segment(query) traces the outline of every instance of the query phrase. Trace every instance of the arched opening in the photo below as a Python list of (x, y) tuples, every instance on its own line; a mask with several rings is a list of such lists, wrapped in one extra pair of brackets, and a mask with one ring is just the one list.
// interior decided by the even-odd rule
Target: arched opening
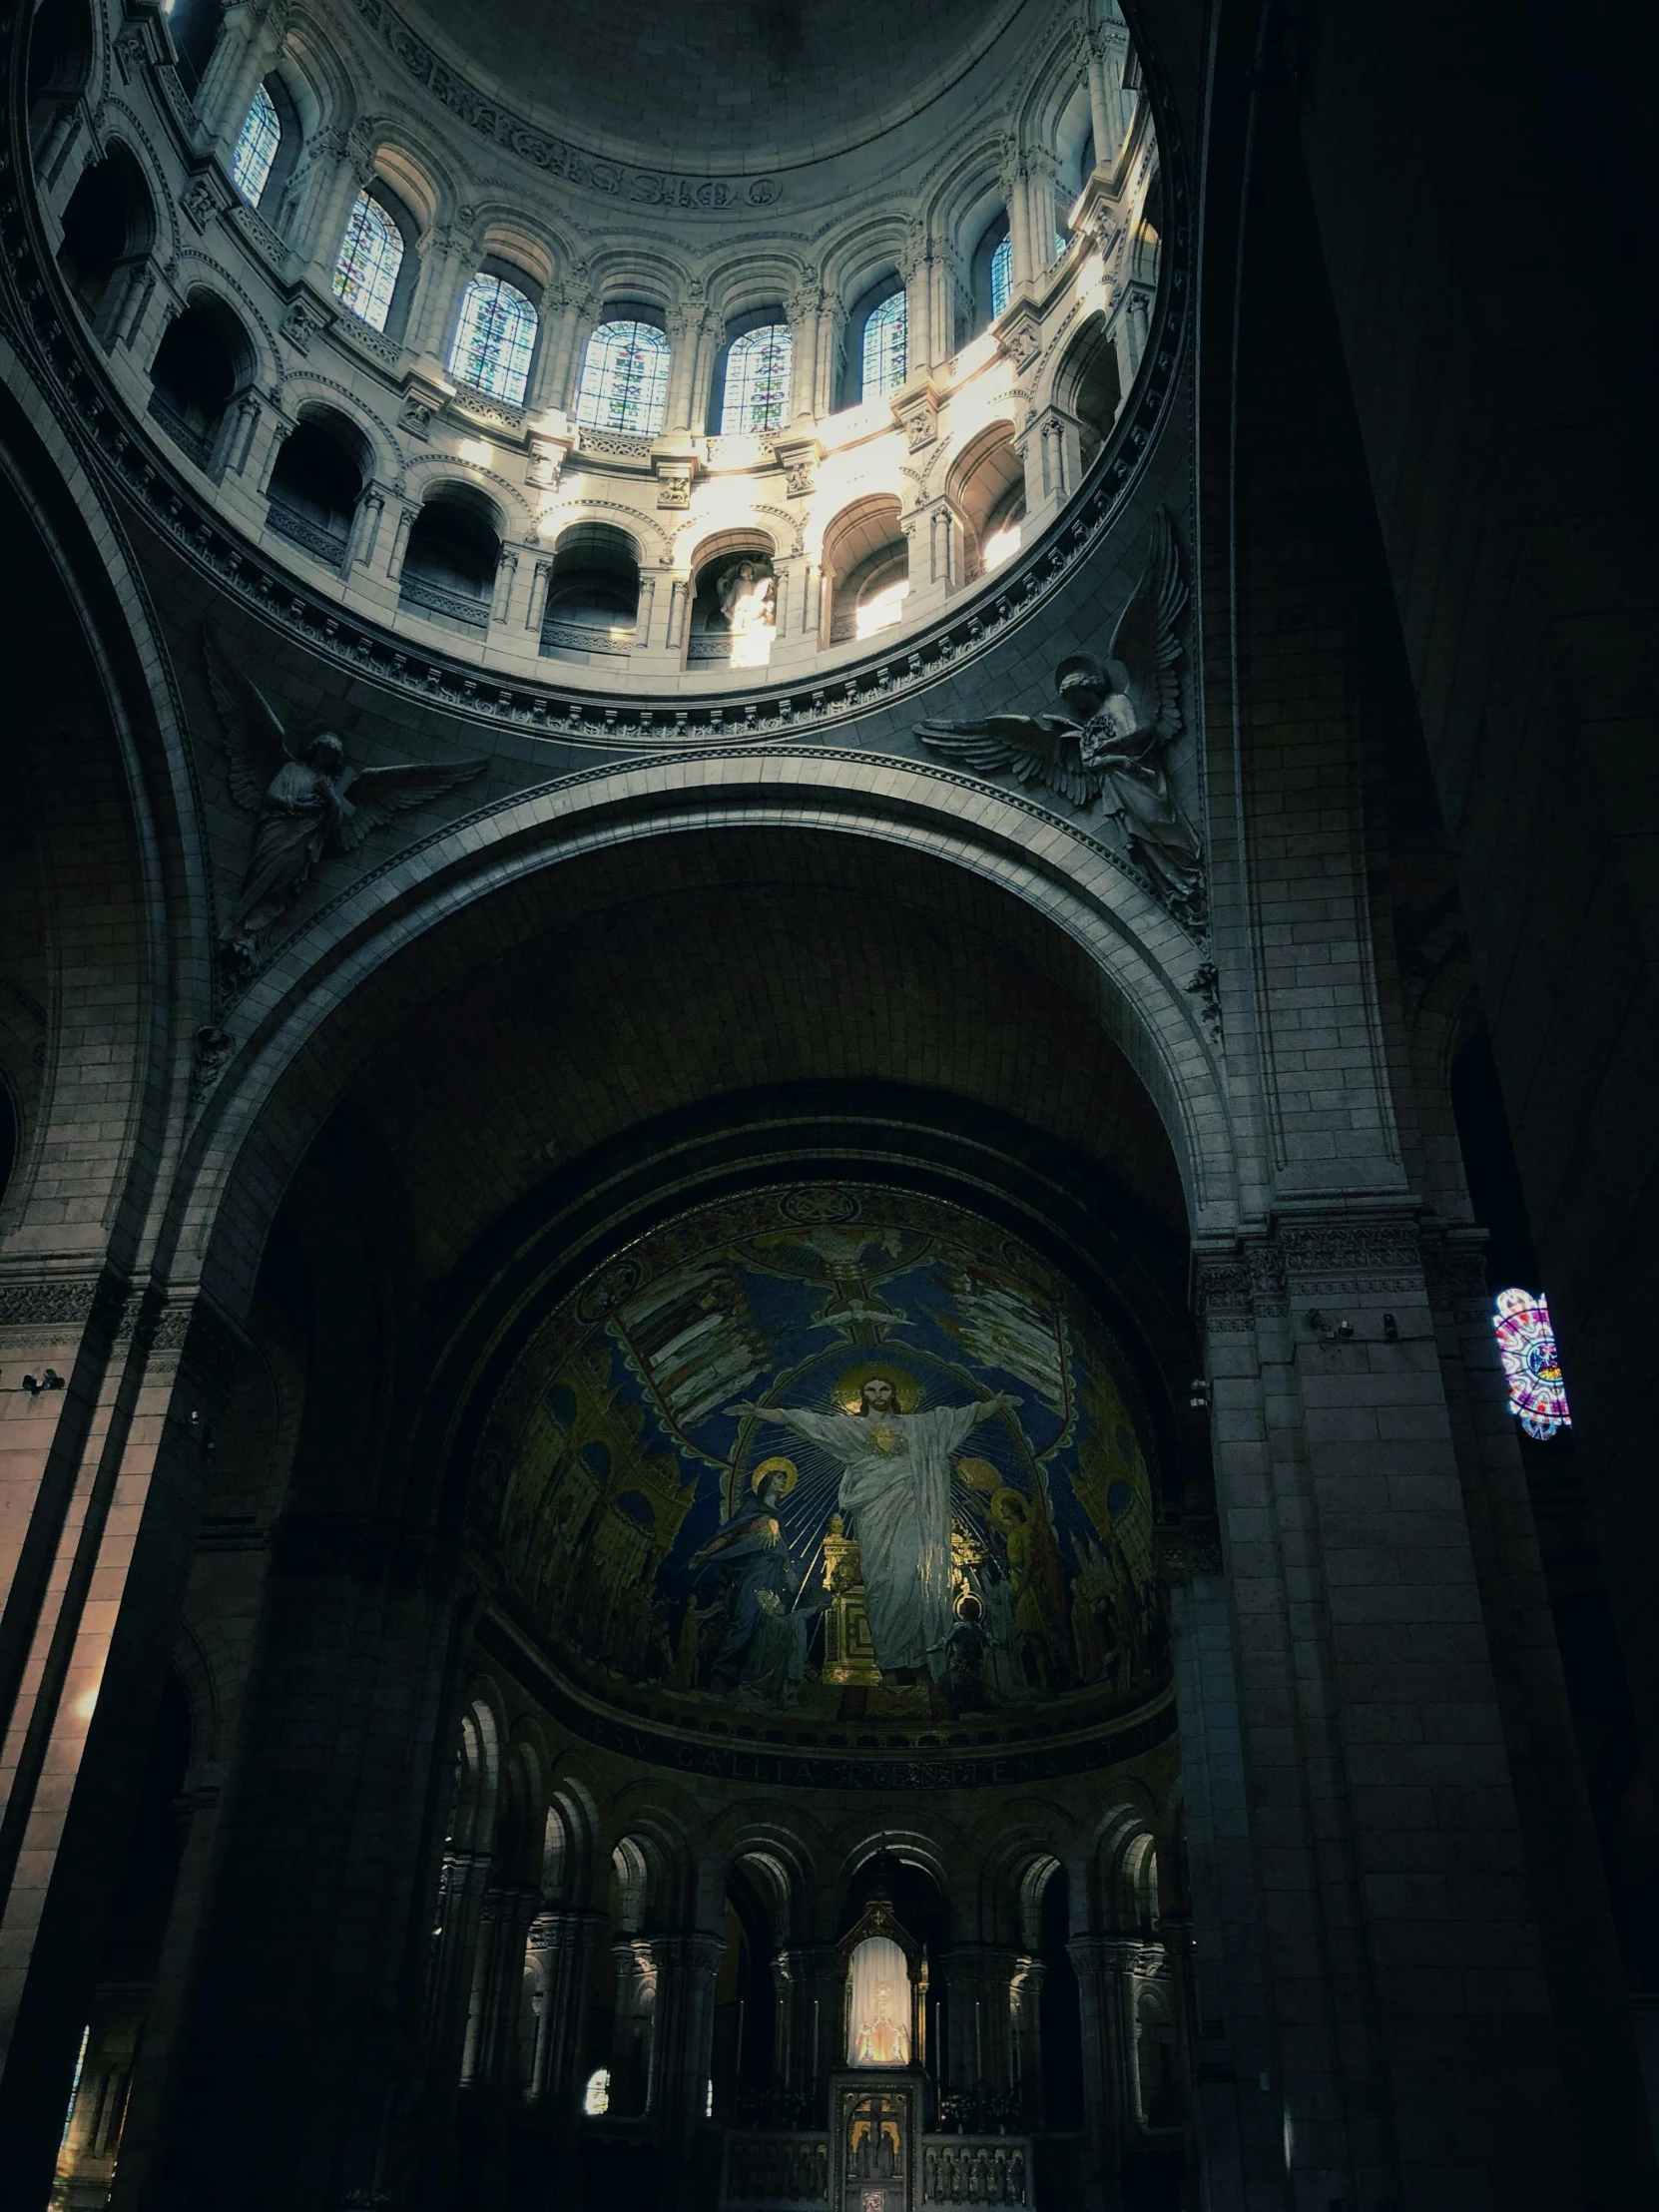
[(764, 1898), (741, 1861), (728, 1872), (723, 1913), (724, 1947), (715, 1992), (715, 2020), (712, 2048), (710, 2115), (720, 2125), (755, 2127), (773, 2122), (775, 1990), (771, 1971), (775, 1940)]
[(1011, 230), (1007, 211), (1001, 208), (984, 228), (973, 250), (969, 268), (969, 293), (971, 304), (970, 336), (985, 327), (1004, 311), (1011, 293), (1012, 270)]
[(237, 316), (216, 295), (199, 289), (165, 332), (153, 363), (150, 411), (179, 446), (205, 471), (216, 468), (227, 413), (233, 398), (253, 380), (255, 351)]
[(780, 305), (760, 308), (732, 321), (718, 362), (711, 397), (710, 426), (723, 436), (752, 435), (782, 429), (789, 420), (793, 366), (793, 333)]
[(155, 211), (149, 190), (137, 161), (124, 146), (114, 143), (102, 159), (84, 171), (66, 207), (58, 265), (68, 286), (100, 336), (109, 342), (121, 328), (125, 309), (155, 241)]
[(468, 485), (444, 485), (429, 496), (410, 530), (399, 586), (399, 606), (473, 633), (487, 629), (501, 549), (499, 521), (492, 503)]
[(974, 575), (994, 569), (1019, 550), (1026, 500), (1023, 463), (1015, 449), (1009, 424), (1001, 422), (988, 426), (970, 444), (949, 479), (949, 495), (968, 532), (967, 573)]
[(898, 275), (890, 272), (862, 292), (847, 314), (837, 404), (846, 408), (901, 388), (908, 374), (908, 337), (907, 298)]
[(448, 362), (450, 374), (463, 383), (514, 408), (524, 404), (536, 353), (540, 325), (538, 312), (526, 290), (531, 280), (509, 265), (491, 263), (474, 275), (462, 296)]
[(1043, 1971), (1038, 2004), (1040, 2055), (1038, 2107), (1042, 2127), (1051, 2132), (1074, 2133), (1084, 2125), (1084, 2058), (1080, 1989), (1069, 1949), (1071, 1915), (1070, 1883), (1064, 1867), (1054, 1864), (1043, 1882), (1038, 1896), (1037, 1954)]
[(372, 463), (367, 439), (337, 410), (318, 405), (302, 407), (298, 423), (281, 443), (270, 481), (268, 515), (272, 529), (337, 569), (345, 558), (357, 505)]
[(825, 534), (824, 571), (829, 587), (828, 642), (832, 645), (873, 635), (900, 622), (908, 589), (908, 543), (899, 523), (899, 502), (893, 495), (876, 495), (845, 511), (831, 522)]
[(1073, 338), (1063, 358), (1055, 384), (1055, 403), (1078, 422), (1082, 466), (1090, 466), (1110, 434), (1122, 403), (1122, 384), (1119, 358), (1104, 315), (1098, 313), (1090, 317)]
[(588, 428), (640, 436), (655, 436), (662, 426), (667, 404), (670, 349), (660, 309), (650, 304), (619, 300), (611, 302), (587, 343), (576, 406), (576, 420)]
[(640, 590), (638, 550), (633, 538), (607, 524), (583, 523), (566, 532), (557, 544), (551, 570), (541, 632), (542, 654), (582, 662), (626, 657), (634, 642)]
[(378, 177), (360, 192), (349, 213), (331, 278), (332, 291), (348, 312), (393, 340), (402, 336), (419, 274), (418, 224), (404, 201)]
[(302, 149), (302, 129), (297, 106), (280, 76), (274, 72), (257, 88), (231, 158), (231, 181), (243, 199), (271, 219), (278, 215), (286, 188), (293, 175)]
[(218, 39), (224, 18), (223, 0), (169, 0), (162, 17), (172, 41), (180, 76), (187, 91), (193, 98), (199, 90)]
[(84, 93), (90, 80), (93, 54), (93, 27), (86, 0), (44, 0), (31, 20), (26, 85), (31, 143), (38, 150), (59, 113)]
[(687, 649), (687, 667), (759, 667), (770, 662), (777, 620), (777, 582), (770, 543), (759, 532), (736, 532), (723, 535), (714, 554), (703, 553), (696, 568)]

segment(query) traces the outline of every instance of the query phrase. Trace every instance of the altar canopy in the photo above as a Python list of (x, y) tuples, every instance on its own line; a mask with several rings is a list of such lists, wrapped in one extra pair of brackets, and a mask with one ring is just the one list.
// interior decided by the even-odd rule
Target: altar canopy
[(904, 2065), (910, 2063), (912, 2007), (908, 1962), (901, 1947), (888, 1936), (870, 1936), (858, 1943), (849, 1960), (850, 1990), (847, 2062), (853, 2065)]

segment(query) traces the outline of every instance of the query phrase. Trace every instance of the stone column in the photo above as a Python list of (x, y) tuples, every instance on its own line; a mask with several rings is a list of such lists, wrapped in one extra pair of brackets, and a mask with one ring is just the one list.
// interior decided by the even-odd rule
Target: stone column
[(1100, 2212), (1115, 2199), (1115, 2184), (1130, 2094), (1124, 2043), (1122, 1994), (1116, 1938), (1087, 1932), (1070, 1936), (1067, 1947), (1078, 1981), (1083, 2065), (1085, 2156), (1085, 2212)]
[(823, 295), (816, 285), (804, 285), (791, 295), (787, 309), (792, 338), (792, 367), (790, 417), (791, 423), (808, 424), (816, 417), (818, 392), (821, 320), (824, 303)]
[(262, 8), (253, 0), (243, 0), (226, 9), (216, 43), (197, 96), (196, 109), (212, 152), (227, 169), (256, 90), (280, 49), (285, 31), (285, 11), (277, 0)]
[(532, 2006), (535, 2024), (526, 2091), (527, 2100), (548, 2107), (560, 2125), (574, 2117), (580, 2092), (591, 1963), (607, 1934), (607, 1923), (602, 1915), (569, 1908), (546, 1908), (532, 1920), (527, 1937), (532, 1971)]
[(1030, 1954), (1019, 1954), (1014, 1961), (1009, 1991), (1012, 2014), (1012, 2089), (1016, 2104), (1018, 2124), (1028, 2130), (1039, 2129), (1044, 2123), (1042, 2088), (1042, 2048), (1040, 2000), (1046, 1968), (1042, 1959)]
[(475, 2082), (504, 2093), (524, 2095), (529, 2087), (529, 2054), (525, 2049), (526, 1966), (530, 1928), (540, 1904), (540, 1892), (528, 1885), (493, 1885), (484, 1892), (480, 1910), (473, 2011), (469, 2021), (461, 2074), (462, 2085)]
[(712, 2057), (716, 1983), (725, 1948), (724, 1936), (700, 1931), (650, 1937), (648, 1945), (657, 1979), (656, 2021), (653, 2042), (651, 2108), (668, 2135), (683, 2137), (703, 2125)]
[[(0, 2176), (37, 2175), (48, 2176), (67, 2108), (72, 2071), (119, 1857), (108, 1844), (134, 1803), (192, 1553), (209, 1444), (227, 1425), (240, 1340), (205, 1301), (135, 1293), (114, 1269), (75, 1277), (12, 1275), (0, 1285), (5, 1452), (0, 1453), (0, 1583), (7, 1595), (0, 1627), (0, 1707), (10, 1715), (4, 1750), (9, 1806), (0, 1845)], [(69, 1055), (55, 1109), (72, 1121), (76, 1089), (88, 1087), (82, 1127), (97, 1132), (96, 1084), (110, 1081), (105, 1059)]]
[(421, 244), (422, 266), (418, 291), (411, 310), (406, 344), (409, 352), (444, 383), (448, 382), (447, 351), (463, 288), (476, 258), (471, 240), (455, 230), (433, 230)]
[(907, 376), (921, 375), (936, 364), (933, 315), (934, 266), (924, 233), (913, 226), (900, 272), (906, 289)]
[(581, 376), (587, 336), (591, 335), (592, 317), (584, 296), (568, 281), (551, 285), (544, 306), (546, 329), (529, 399), (530, 410), (537, 413), (553, 410), (569, 413), (574, 409)]
[(311, 175), (307, 182), (300, 215), (293, 226), (292, 249), (296, 261), (304, 266), (308, 280), (323, 297), (331, 297), (333, 275), (351, 209), (372, 173), (366, 150), (339, 131), (321, 133), (314, 147)]
[(440, 1869), (428, 1979), (426, 2014), (435, 2069), (445, 2082), (470, 2078), (473, 2002), (478, 1969), (479, 1931), (490, 1864), (489, 1854), (471, 1851), (445, 1852)]
[(399, 582), (411, 530), (420, 512), (419, 506), (405, 503), (399, 509), (387, 560), (386, 573), (388, 581), (395, 587)]

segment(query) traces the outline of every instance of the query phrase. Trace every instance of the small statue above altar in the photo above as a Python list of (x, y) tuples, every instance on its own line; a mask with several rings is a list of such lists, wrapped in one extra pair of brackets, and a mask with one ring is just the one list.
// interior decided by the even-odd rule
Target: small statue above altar
[(857, 2066), (906, 2066), (912, 2061), (912, 1992), (908, 1958), (900, 1944), (887, 1936), (870, 1935), (856, 1944), (847, 1961), (849, 1986), (847, 2062)]

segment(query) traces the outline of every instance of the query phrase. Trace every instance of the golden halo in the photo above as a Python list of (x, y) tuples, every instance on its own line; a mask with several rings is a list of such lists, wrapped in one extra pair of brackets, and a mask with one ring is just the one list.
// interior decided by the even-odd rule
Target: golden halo
[(799, 1471), (795, 1462), (786, 1456), (772, 1456), (759, 1463), (753, 1471), (751, 1478), (751, 1489), (758, 1494), (761, 1485), (766, 1478), (776, 1472), (782, 1477), (781, 1496), (788, 1497), (799, 1482)]
[(1005, 1531), (1012, 1525), (1024, 1525), (1029, 1519), (1030, 1511), (1027, 1501), (1017, 1490), (1004, 1485), (996, 1491), (991, 1499), (989, 1508), (990, 1516), (997, 1526)]
[(915, 1411), (923, 1395), (922, 1386), (907, 1370), (891, 1362), (879, 1359), (871, 1359), (859, 1363), (843, 1372), (834, 1384), (834, 1399), (846, 1412), (856, 1414), (860, 1409), (862, 1384), (875, 1378), (884, 1377), (892, 1383), (900, 1413)]

